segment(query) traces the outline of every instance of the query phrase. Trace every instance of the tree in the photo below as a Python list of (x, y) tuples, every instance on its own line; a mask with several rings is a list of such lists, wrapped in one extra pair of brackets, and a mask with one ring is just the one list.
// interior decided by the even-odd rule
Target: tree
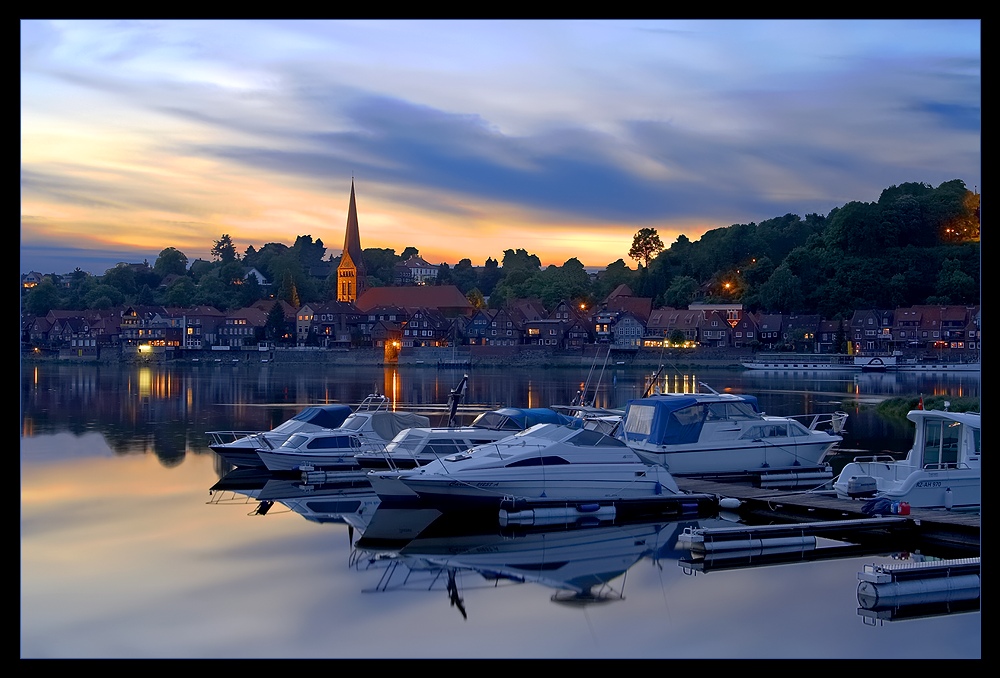
[(664, 300), (666, 305), (674, 308), (686, 308), (694, 299), (698, 289), (698, 285), (697, 281), (689, 276), (678, 276), (672, 282), (664, 294)]
[(45, 316), (51, 310), (59, 308), (60, 295), (59, 290), (49, 276), (46, 276), (33, 288), (29, 291), (25, 300), (25, 308), (33, 315), (38, 317)]
[(194, 282), (189, 277), (182, 277), (175, 280), (168, 285), (164, 295), (164, 303), (168, 306), (186, 308), (192, 306), (195, 298), (196, 290)]
[(230, 262), (239, 259), (231, 237), (227, 234), (223, 234), (220, 239), (215, 241), (210, 253), (214, 257), (216, 261)]
[(264, 333), (266, 338), (273, 341), (281, 339), (284, 333), (285, 317), (280, 303), (276, 301), (271, 308), (268, 314), (265, 322)]
[(642, 228), (634, 236), (632, 245), (628, 253), (629, 257), (638, 262), (641, 261), (644, 265), (648, 270), (650, 260), (657, 254), (663, 250), (664, 246), (656, 230), (652, 228)]
[(465, 295), (470, 304), (477, 310), (479, 310), (486, 307), (486, 301), (482, 293), (477, 288), (473, 288)]
[(154, 271), (161, 279), (171, 274), (182, 275), (186, 274), (188, 259), (183, 253), (172, 247), (168, 247), (161, 251), (153, 267)]
[(411, 246), (407, 246), (403, 251), (400, 256), (400, 260), (404, 262), (408, 260), (411, 256), (419, 256), (419, 252), (418, 248)]

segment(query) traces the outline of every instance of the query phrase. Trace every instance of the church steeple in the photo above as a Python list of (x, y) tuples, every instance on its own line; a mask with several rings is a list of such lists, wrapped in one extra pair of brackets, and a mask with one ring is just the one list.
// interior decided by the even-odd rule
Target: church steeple
[(346, 230), (343, 250), (338, 270), (338, 277), (337, 300), (352, 303), (366, 290), (366, 273), (362, 256), (356, 205), (354, 181), (352, 180)]

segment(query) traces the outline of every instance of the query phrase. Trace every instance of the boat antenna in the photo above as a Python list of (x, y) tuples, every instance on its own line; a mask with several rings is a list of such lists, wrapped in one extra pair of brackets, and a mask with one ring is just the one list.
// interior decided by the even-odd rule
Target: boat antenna
[[(611, 352), (611, 345), (609, 341), (607, 352), (605, 358), (604, 364), (600, 373), (596, 384), (594, 390), (593, 398), (590, 400), (589, 405), (591, 407), (595, 406), (597, 393)], [(583, 405), (588, 405), (588, 402), (584, 402)]]
[(464, 395), (469, 377), (465, 374), (457, 387), (450, 392), (449, 397), (449, 414), (447, 424), (449, 428), (454, 426), (455, 419), (459, 402)]

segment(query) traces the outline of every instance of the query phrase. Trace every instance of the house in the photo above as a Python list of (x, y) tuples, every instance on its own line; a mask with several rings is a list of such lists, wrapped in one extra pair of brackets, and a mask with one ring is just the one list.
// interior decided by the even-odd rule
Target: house
[(406, 322), (402, 327), (401, 342), (403, 347), (447, 346), (449, 342), (449, 332), (453, 324), (438, 309), (414, 309)]
[(354, 305), (348, 302), (330, 301), (331, 302), (306, 304), (295, 313), (295, 336), (297, 345), (321, 346), (325, 348), (348, 348), (361, 338), (362, 315)]
[(775, 350), (784, 343), (784, 337), (783, 316), (779, 314), (764, 314), (759, 317), (757, 322), (759, 338), (761, 346), (764, 350)]
[(227, 314), (223, 323), (218, 329), (216, 345), (225, 346), (241, 349), (246, 346), (256, 346), (264, 335), (267, 318), (267, 313), (258, 308), (248, 307), (231, 312)]
[(568, 323), (560, 319), (543, 319), (529, 320), (524, 323), (524, 329), (525, 343), (529, 345), (556, 347), (560, 348), (564, 346), (565, 333)]
[(759, 346), (757, 319), (755, 315), (751, 313), (742, 313), (733, 328), (732, 335), (733, 346), (737, 348), (751, 348)]
[(404, 262), (397, 263), (394, 268), (394, 274), (396, 285), (433, 285), (437, 280), (439, 267), (431, 264), (418, 255), (412, 255)]
[(785, 344), (792, 347), (792, 352), (803, 353), (814, 353), (818, 352), (816, 340), (821, 320), (820, 316), (815, 314), (787, 315), (783, 321), (783, 336)]
[(718, 310), (703, 310), (697, 312), (702, 316), (698, 328), (699, 343), (706, 346), (727, 347), (732, 345), (732, 328), (724, 311)]
[(625, 310), (617, 313), (610, 326), (611, 338), (610, 342), (612, 347), (620, 349), (637, 349), (642, 345), (642, 341), (647, 329), (643, 320), (630, 311)]

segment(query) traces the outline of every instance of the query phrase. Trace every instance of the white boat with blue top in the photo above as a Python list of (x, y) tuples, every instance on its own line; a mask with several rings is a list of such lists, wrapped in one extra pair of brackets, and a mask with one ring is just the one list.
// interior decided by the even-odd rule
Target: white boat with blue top
[(801, 471), (823, 468), (825, 455), (843, 439), (842, 433), (849, 414), (844, 412), (783, 416), (772, 416), (761, 412), (756, 396), (711, 392), (704, 393), (658, 393), (628, 402), (616, 436), (648, 463), (662, 465), (674, 476), (717, 476)]

